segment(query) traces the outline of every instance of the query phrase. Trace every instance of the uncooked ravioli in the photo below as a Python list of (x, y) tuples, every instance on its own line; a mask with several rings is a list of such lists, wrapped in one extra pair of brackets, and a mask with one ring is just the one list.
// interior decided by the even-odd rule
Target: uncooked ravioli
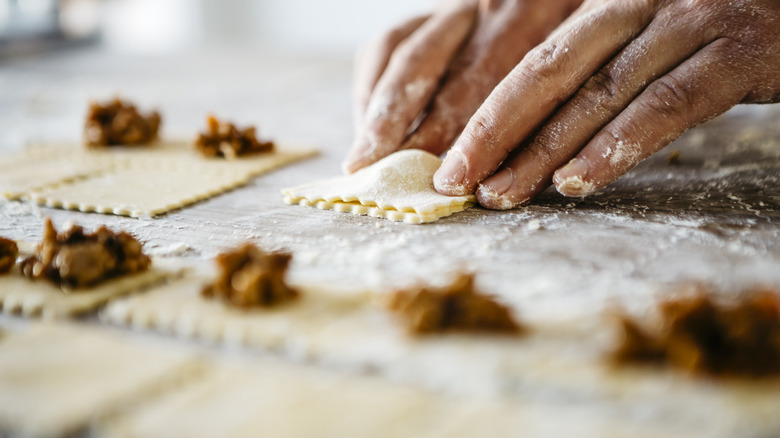
[(420, 150), (404, 150), (395, 153), (351, 175), (338, 177), (283, 190), (284, 201), (289, 204), (295, 204), (362, 215), (366, 215), (417, 224), (431, 222), (464, 210), (474, 205), (475, 199), (474, 195), (452, 197), (439, 194), (434, 188), (433, 175), (441, 164), (441, 159), (434, 155)]

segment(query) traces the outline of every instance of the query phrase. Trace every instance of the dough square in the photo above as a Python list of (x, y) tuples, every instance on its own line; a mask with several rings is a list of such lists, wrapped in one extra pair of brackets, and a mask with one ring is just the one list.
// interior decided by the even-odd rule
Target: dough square
[(247, 183), (250, 176), (240, 172), (232, 174), (225, 172), (206, 171), (202, 169), (177, 169), (134, 167), (121, 168), (98, 176), (31, 193), (32, 202), (49, 207), (134, 217), (153, 217), (214, 196)]
[(253, 177), (317, 154), (315, 149), (279, 147), (274, 151), (231, 160), (204, 157), (192, 149), (185, 141), (165, 141), (146, 147), (120, 147), (89, 149), (77, 144), (49, 144), (34, 146), (0, 164), (0, 194), (10, 199), (28, 196), (36, 203), (50, 207), (135, 217), (152, 217), (212, 197), (245, 184)]
[(25, 155), (7, 159), (3, 158), (0, 165), (0, 194), (3, 198), (11, 200), (20, 198), (34, 190), (48, 188), (66, 182), (85, 178), (107, 170), (105, 163), (89, 160), (80, 161), (58, 156), (52, 156), (45, 158), (33, 159)]
[(65, 324), (56, 325), (36, 324), (21, 332), (6, 334), (0, 342), (0, 436), (48, 437), (73, 436), (81, 433), (96, 419), (119, 409), (127, 407), (190, 377), (198, 370), (199, 364), (191, 355), (147, 343), (142, 344), (120, 333), (109, 333), (103, 329)]
[(99, 435), (111, 438), (128, 437), (186, 436), (192, 438), (216, 436), (245, 437), (271, 436), (278, 437), (368, 437), (435, 436), (451, 418), (458, 416), (465, 409), (424, 391), (368, 377), (352, 377), (290, 364), (256, 360), (242, 364), (222, 364), (200, 381), (102, 423), (98, 428)]
[(402, 342), (403, 335), (384, 310), (376, 307), (367, 293), (346, 295), (334, 293), (312, 286), (294, 286), (302, 293), (300, 298), (274, 308), (235, 309), (221, 302), (200, 297), (200, 291), (208, 278), (193, 275), (167, 284), (146, 293), (111, 302), (99, 314), (100, 320), (113, 324), (173, 334), (180, 337), (197, 339), (212, 343), (242, 346), (265, 351), (282, 351), (295, 358), (327, 357), (350, 362), (370, 361), (388, 355), (397, 355), (400, 342), (384, 341), (390, 339)]
[(441, 159), (434, 155), (420, 150), (404, 150), (395, 153), (351, 175), (338, 177), (282, 190), (286, 203), (375, 217), (415, 224), (431, 222), (464, 210), (474, 205), (476, 201), (475, 196), (443, 196), (434, 189), (433, 176), (441, 163)]
[(164, 281), (179, 274), (179, 269), (155, 258), (151, 267), (146, 271), (133, 275), (125, 276), (105, 282), (87, 290), (69, 292), (65, 292), (56, 286), (44, 280), (32, 281), (27, 279), (16, 269), (10, 273), (0, 276), (0, 309), (7, 314), (20, 314), (26, 317), (40, 317), (44, 319), (57, 319), (71, 317), (86, 313), (97, 308), (113, 298), (135, 292), (139, 290)]

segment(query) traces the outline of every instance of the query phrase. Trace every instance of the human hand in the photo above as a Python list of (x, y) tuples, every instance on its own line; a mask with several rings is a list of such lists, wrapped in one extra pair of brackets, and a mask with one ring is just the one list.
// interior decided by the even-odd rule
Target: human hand
[(577, 7), (582, 0), (444, 0), (431, 15), (413, 19), (395, 28), (370, 44), (359, 53), (356, 65), (354, 98), (356, 135), (355, 144), (343, 164), (344, 171), (350, 173), (400, 149), (417, 148), (440, 154), (447, 150), (480, 105), (495, 87), (520, 61), (526, 53), (539, 43)]
[(554, 182), (559, 192), (567, 196), (585, 196), (609, 184), (644, 159), (668, 144), (689, 128), (722, 113), (738, 103), (780, 103), (780, 1), (769, 0), (588, 0), (540, 45), (532, 50), (492, 92), (469, 122), (433, 179), (437, 191), (451, 196), (476, 192), (480, 205), (495, 209), (509, 209), (523, 204)]

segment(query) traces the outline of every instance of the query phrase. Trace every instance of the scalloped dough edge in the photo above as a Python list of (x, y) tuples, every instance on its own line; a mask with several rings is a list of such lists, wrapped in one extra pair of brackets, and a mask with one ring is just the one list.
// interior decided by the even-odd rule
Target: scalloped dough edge
[(419, 213), (412, 211), (398, 211), (398, 210), (379, 207), (375, 205), (366, 205), (359, 202), (349, 201), (342, 199), (339, 201), (328, 201), (324, 199), (317, 199), (313, 200), (303, 197), (284, 196), (284, 202), (291, 205), (297, 205), (317, 208), (323, 210), (330, 210), (340, 212), (386, 219), (397, 222), (402, 222), (410, 224), (420, 224), (433, 222), (439, 219), (462, 211), (473, 206), (475, 202), (467, 202), (434, 209), (433, 211), (424, 213)]

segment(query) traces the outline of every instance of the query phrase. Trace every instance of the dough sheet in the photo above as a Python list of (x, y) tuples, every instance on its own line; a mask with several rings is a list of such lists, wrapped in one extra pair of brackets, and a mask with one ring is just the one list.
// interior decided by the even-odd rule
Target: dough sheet
[(0, 165), (0, 194), (9, 199), (28, 197), (40, 205), (66, 209), (136, 217), (152, 217), (209, 198), (247, 183), (251, 178), (317, 154), (315, 149), (280, 147), (272, 153), (259, 154), (232, 160), (203, 157), (184, 142), (162, 142), (149, 147), (122, 147), (88, 150), (79, 145), (67, 144), (34, 146), (14, 156), (4, 158)]
[(38, 324), (18, 333), (9, 333), (0, 339), (0, 436), (54, 437), (79, 435), (94, 420), (170, 388), (198, 372), (200, 366), (191, 354), (131, 339), (125, 335), (109, 332), (104, 328), (83, 326)]
[[(583, 420), (596, 431), (594, 436), (611, 436), (610, 428), (642, 426), (636, 435), (660, 425), (658, 436), (691, 435), (689, 425), (707, 423), (708, 430), (733, 432), (751, 426), (753, 431), (780, 428), (780, 421), (773, 418), (773, 406), (780, 402), (780, 386), (740, 382), (712, 387), (709, 382), (668, 370), (660, 371), (650, 368), (613, 369), (604, 358), (602, 321), (576, 320), (531, 326), (532, 332), (524, 337), (450, 335), (414, 338), (403, 332), (397, 320), (380, 305), (378, 296), (366, 294), (339, 294), (318, 290), (316, 286), (297, 285), (302, 295), (299, 301), (272, 309), (238, 310), (199, 296), (200, 287), (206, 282), (205, 277), (191, 276), (148, 292), (113, 301), (100, 312), (100, 320), (140, 331), (155, 331), (223, 346), (240, 347), (277, 355), (296, 362), (310, 362), (354, 370), (371, 370), (374, 374), (421, 388), (455, 394), (480, 394), (493, 401), (498, 396), (550, 404), (545, 422), (537, 421), (535, 427), (545, 428), (562, 406), (574, 402), (573, 411), (586, 413)], [(129, 428), (135, 433), (139, 427), (146, 431), (137, 436), (144, 436), (164, 419), (151, 410)], [(491, 412), (480, 413), (510, 428), (509, 411)], [(729, 412), (712, 421), (711, 412)], [(616, 407), (626, 410), (621, 414), (615, 414)]]
[(450, 438), (490, 436), (688, 437), (663, 423), (641, 426), (618, 417), (606, 419), (564, 404), (527, 403), (518, 400), (453, 397), (373, 377), (348, 375), (264, 360), (244, 363), (218, 364), (201, 380), (101, 422), (97, 428), (98, 436), (110, 438), (181, 436), (192, 438), (217, 436), (244, 437), (270, 436), (277, 437), (393, 437)]
[(122, 277), (108, 281), (90, 289), (67, 292), (44, 280), (31, 281), (21, 275), (17, 268), (8, 274), (0, 276), (0, 308), (4, 314), (19, 314), (26, 317), (40, 317), (44, 319), (55, 319), (71, 317), (86, 313), (102, 305), (113, 298), (138, 291), (176, 276), (179, 272), (178, 268), (170, 266), (155, 258), (149, 270), (138, 274)]
[(285, 203), (314, 207), (322, 209), (383, 218), (415, 224), (431, 222), (464, 210), (474, 205), (475, 199), (474, 195), (449, 197), (437, 193), (433, 185), (433, 176), (442, 161), (433, 154), (419, 150), (403, 150), (395, 153), (351, 175), (338, 177), (282, 190)]
[(247, 437), (269, 436), (278, 437), (365, 437), (433, 436), (446, 428), (450, 416), (459, 412), (452, 404), (420, 390), (396, 385), (373, 378), (351, 377), (294, 365), (263, 361), (254, 361), (243, 365), (231, 364), (221, 366), (203, 380), (162, 397), (133, 411), (103, 423), (99, 435), (111, 438), (132, 437), (184, 436), (193, 438), (214, 436)]
[(106, 170), (105, 164), (98, 161), (88, 161), (79, 162), (66, 158), (56, 156), (32, 160), (25, 158), (13, 158), (0, 160), (0, 196), (9, 200), (21, 198), (32, 191), (56, 186), (68, 182), (81, 179), (97, 174)]
[(246, 184), (251, 177), (240, 172), (233, 174), (225, 172), (206, 171), (195, 169), (178, 169), (126, 167), (92, 178), (81, 180), (32, 193), (31, 198), (35, 203), (49, 207), (134, 217), (153, 217), (217, 195)]
[(201, 287), (208, 282), (206, 277), (190, 276), (155, 289), (145, 294), (133, 296), (113, 302), (101, 311), (100, 318), (109, 323), (174, 334), (181, 337), (198, 339), (213, 343), (252, 347), (261, 350), (282, 351), (296, 357), (324, 357), (335, 353), (347, 355), (351, 349), (364, 346), (371, 336), (401, 336), (385, 313), (372, 307), (368, 295), (357, 293), (353, 295), (333, 293), (314, 287), (296, 286), (302, 295), (298, 299), (274, 308), (236, 309), (228, 306), (220, 301), (207, 299), (200, 296)]

